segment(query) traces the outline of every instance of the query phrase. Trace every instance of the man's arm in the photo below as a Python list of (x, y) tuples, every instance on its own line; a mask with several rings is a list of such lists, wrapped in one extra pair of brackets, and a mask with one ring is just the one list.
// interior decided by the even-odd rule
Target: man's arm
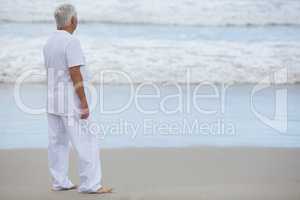
[(80, 100), (81, 112), (81, 119), (87, 119), (89, 116), (89, 110), (87, 100), (85, 94), (83, 83), (83, 79), (80, 70), (80, 66), (69, 67), (69, 72), (71, 79), (72, 79), (75, 90)]

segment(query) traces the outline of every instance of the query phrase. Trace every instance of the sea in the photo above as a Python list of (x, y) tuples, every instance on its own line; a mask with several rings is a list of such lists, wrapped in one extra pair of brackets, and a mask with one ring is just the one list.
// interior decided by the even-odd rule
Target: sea
[[(284, 147), (289, 148), (300, 147), (300, 0), (135, 0), (75, 0), (71, 1), (51, 0), (0, 0), (0, 92), (1, 96), (0, 113), (0, 148), (47, 148), (47, 121), (45, 112), (29, 113), (20, 105), (19, 96), (23, 98), (25, 105), (38, 110), (45, 107), (46, 76), (43, 61), (42, 49), (47, 39), (55, 30), (53, 10), (62, 3), (72, 3), (77, 9), (79, 25), (74, 35), (79, 39), (86, 56), (87, 66), (92, 75), (91, 80), (98, 94), (97, 105), (93, 112), (94, 118), (100, 126), (99, 145), (104, 148), (139, 147), (231, 146)], [(128, 104), (128, 108), (117, 113), (105, 112)], [(141, 97), (139, 101), (128, 102), (132, 98)], [(16, 94), (16, 87), (21, 95)], [(151, 109), (152, 113), (144, 112)]]

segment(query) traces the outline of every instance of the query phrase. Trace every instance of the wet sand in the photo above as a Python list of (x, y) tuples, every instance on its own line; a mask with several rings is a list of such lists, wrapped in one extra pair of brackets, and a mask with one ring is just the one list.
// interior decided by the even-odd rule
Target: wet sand
[[(136, 199), (208, 199), (226, 199), (231, 200), (252, 199), (300, 200), (300, 149), (264, 148), (226, 148), (202, 147), (200, 148), (184, 148), (180, 149), (170, 148), (166, 149), (160, 148), (105, 149), (101, 151), (104, 184), (114, 187), (115, 193), (107, 195), (92, 195), (80, 194), (75, 191), (57, 192), (50, 191), (50, 179), (47, 167), (47, 149), (32, 149), (0, 150), (1, 169), (0, 174), (0, 199), (6, 200), (11, 199), (37, 200), (44, 199)], [(79, 179), (77, 174), (76, 157), (72, 152), (70, 167), (70, 176), (74, 183), (79, 184)]]

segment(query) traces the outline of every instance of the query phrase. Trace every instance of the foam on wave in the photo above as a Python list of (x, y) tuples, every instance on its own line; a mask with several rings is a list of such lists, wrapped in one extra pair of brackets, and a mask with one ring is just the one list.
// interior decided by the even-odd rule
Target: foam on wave
[[(234, 0), (166, 0), (103, 0), (99, 1), (89, 0), (71, 0), (70, 2), (76, 5), (79, 15), (80, 20), (87, 22), (125, 23), (158, 24), (191, 25), (198, 25), (235, 26), (244, 25), (248, 26), (263, 25), (299, 25), (300, 11), (300, 1), (296, 0), (244, 0), (240, 1)], [(53, 9), (62, 1), (56, 0), (34, 0), (30, 1), (18, 0), (13, 1), (9, 0), (0, 0), (1, 5), (0, 10), (0, 22), (53, 22)]]
[[(287, 83), (291, 83), (300, 82), (300, 60), (298, 54), (300, 51), (300, 42), (255, 42), (206, 41), (196, 42), (186, 41), (174, 43), (170, 41), (133, 39), (108, 41), (89, 37), (82, 37), (81, 39), (86, 55), (89, 68), (93, 75), (93, 82), (116, 83), (128, 83), (127, 79), (117, 74), (107, 73), (101, 80), (101, 72), (108, 70), (123, 72), (130, 77), (130, 81), (134, 83), (150, 82), (163, 83), (167, 82), (172, 83), (185, 83), (188, 81), (192, 83), (198, 83), (203, 81), (207, 81), (221, 83), (255, 83), (260, 82), (265, 78), (270, 76), (273, 72), (279, 71), (283, 68), (288, 68), (288, 78)], [(6, 46), (0, 52), (0, 82), (15, 82), (22, 72), (34, 69), (44, 73), (42, 50), (43, 44), (47, 38), (19, 38), (6, 36), (0, 38), (0, 46)], [(37, 77), (26, 78), (25, 82), (45, 82), (45, 75)], [(189, 72), (189, 79), (187, 79), (187, 72)]]

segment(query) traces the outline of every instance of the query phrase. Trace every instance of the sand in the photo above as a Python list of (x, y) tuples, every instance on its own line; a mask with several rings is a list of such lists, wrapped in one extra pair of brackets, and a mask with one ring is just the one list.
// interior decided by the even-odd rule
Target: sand
[[(300, 149), (260, 148), (228, 148), (202, 147), (201, 148), (163, 149), (159, 148), (151, 149), (105, 149), (101, 151), (104, 183), (115, 188), (115, 193), (107, 195), (92, 195), (80, 194), (75, 191), (54, 192), (50, 190), (50, 179), (47, 167), (47, 149), (32, 149), (0, 150), (0, 196), (0, 200), (17, 199), (27, 200), (64, 199), (122, 199), (126, 200), (137, 199), (176, 199), (223, 200), (260, 199), (265, 200), (270, 199), (283, 200), (300, 200)], [(70, 167), (70, 176), (74, 183), (78, 183), (79, 179), (76, 172), (76, 158), (72, 152)]]

